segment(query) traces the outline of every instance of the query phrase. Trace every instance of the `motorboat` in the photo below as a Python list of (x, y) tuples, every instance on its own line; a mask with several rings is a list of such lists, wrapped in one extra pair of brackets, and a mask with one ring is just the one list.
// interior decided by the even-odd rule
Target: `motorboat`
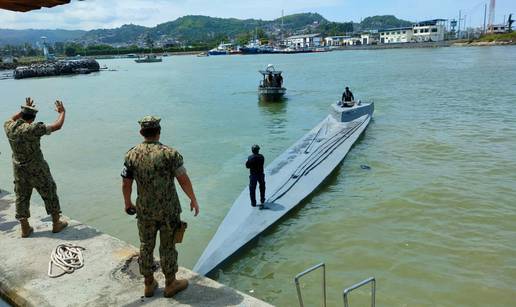
[(250, 242), (295, 207), (315, 190), (323, 181), (343, 160), (353, 145), (366, 128), (372, 119), (374, 108), (374, 102), (358, 102), (349, 107), (339, 104), (332, 105), (328, 116), (268, 165), (265, 170), (267, 186), (264, 210), (259, 210), (255, 207), (251, 207), (248, 188), (244, 189), (234, 203), (196, 264), (193, 270), (200, 274), (207, 275), (229, 259)]
[(283, 87), (283, 82), (282, 71), (275, 70), (274, 66), (270, 63), (265, 70), (260, 70), (259, 73), (262, 74), (263, 79), (261, 80), (258, 88), (258, 92), (261, 99), (265, 101), (280, 101), (286, 92), (286, 88)]

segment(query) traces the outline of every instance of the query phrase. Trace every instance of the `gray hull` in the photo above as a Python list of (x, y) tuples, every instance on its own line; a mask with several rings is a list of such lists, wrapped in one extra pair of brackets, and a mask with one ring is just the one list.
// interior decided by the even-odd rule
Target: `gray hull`
[(288, 212), (296, 206), (314, 190), (342, 161), (354, 143), (370, 122), (375, 106), (371, 103), (349, 108), (342, 108), (338, 106), (332, 106), (331, 114), (277, 158), (265, 168), (267, 186), (266, 201), (267, 210), (259, 210), (250, 206), (249, 193), (247, 187), (238, 197), (195, 266), (194, 271), (204, 275), (209, 273)]
[(270, 101), (274, 100), (278, 100), (282, 98), (286, 92), (286, 88), (280, 87), (262, 87), (260, 86), (258, 90), (259, 94), (262, 99)]

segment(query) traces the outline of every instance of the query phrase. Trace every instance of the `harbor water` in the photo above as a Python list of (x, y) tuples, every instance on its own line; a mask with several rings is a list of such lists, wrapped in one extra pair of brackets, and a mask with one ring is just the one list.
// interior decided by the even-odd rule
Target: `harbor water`
[[(177, 148), (183, 155), (201, 206), (201, 215), (194, 219), (182, 193), (183, 217), (190, 224), (184, 242), (178, 246), (180, 265), (192, 268), (237, 196), (247, 185), (248, 176), (244, 164), (252, 144), (260, 144), (267, 164), (328, 115), (329, 104), (338, 101), (345, 86), (349, 86), (357, 99), (375, 101), (375, 118), (343, 162), (308, 199), (217, 272), (216, 278), (221, 282), (279, 306), (295, 306), (297, 302), (293, 276), (314, 264), (325, 261), (327, 268), (328, 302), (331, 307), (342, 304), (342, 289), (370, 276), (377, 278), (377, 303), (381, 306), (508, 306), (514, 304), (516, 295), (516, 47), (490, 47), (353, 51), (288, 55), (198, 57), (178, 56), (164, 58), (163, 63), (138, 64), (129, 59), (99, 61), (113, 70), (87, 75), (0, 81), (1, 105), (0, 118), (5, 119), (17, 111), (27, 95), (33, 97), (40, 110), (37, 119), (48, 123), (56, 118), (51, 103), (59, 97), (68, 109), (64, 130), (42, 139), (42, 146), (58, 186), (63, 213), (128, 242), (139, 245), (135, 220), (124, 213), (120, 177), (125, 152), (140, 141), (137, 120), (147, 114), (162, 116), (162, 142)], [(287, 101), (280, 104), (260, 103), (257, 96), (258, 71), (271, 63), (284, 72)], [(13, 183), (9, 146), (5, 136), (0, 138), (0, 188), (13, 191)], [(307, 306), (317, 305), (321, 296), (319, 272), (302, 280), (302, 290)], [(352, 293), (352, 304), (368, 302), (368, 288)], [(39, 196), (34, 192), (33, 199), (40, 202)]]

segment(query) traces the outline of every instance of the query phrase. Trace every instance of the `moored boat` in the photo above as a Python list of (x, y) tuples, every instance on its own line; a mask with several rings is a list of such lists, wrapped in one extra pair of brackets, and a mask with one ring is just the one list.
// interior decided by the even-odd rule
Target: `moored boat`
[(212, 56), (217, 55), (226, 55), (230, 54), (230, 50), (232, 50), (233, 44), (227, 43), (222, 43), (217, 46), (217, 47), (212, 49), (208, 51), (208, 55)]
[(262, 45), (259, 40), (253, 40), (255, 41), (250, 41), (248, 44), (243, 47), (240, 48), (240, 52), (243, 54), (265, 54), (276, 53), (275, 49), (271, 46), (267, 45)]
[(194, 271), (206, 276), (261, 233), (272, 225), (309, 195), (342, 161), (352, 146), (371, 121), (374, 110), (374, 103), (358, 103), (351, 107), (342, 107), (336, 104), (331, 106), (331, 113), (314, 128), (295, 143), (266, 167), (265, 172), (267, 185), (265, 206), (265, 210), (261, 210), (251, 207), (247, 187), (237, 198), (195, 266)]
[(162, 58), (157, 56), (153, 54), (150, 54), (143, 57), (140, 57), (136, 59), (135, 60), (136, 63), (149, 63), (162, 62)]

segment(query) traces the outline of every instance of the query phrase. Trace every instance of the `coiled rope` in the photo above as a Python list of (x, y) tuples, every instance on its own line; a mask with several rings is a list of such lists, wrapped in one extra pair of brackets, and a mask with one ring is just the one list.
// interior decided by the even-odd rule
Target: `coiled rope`
[[(68, 243), (60, 244), (52, 251), (48, 267), (48, 276), (52, 278), (60, 277), (65, 274), (70, 274), (84, 266), (84, 261), (82, 253), (82, 250), (86, 250), (83, 247)], [(53, 266), (56, 266), (64, 272), (57, 274), (52, 274), (52, 270)]]

